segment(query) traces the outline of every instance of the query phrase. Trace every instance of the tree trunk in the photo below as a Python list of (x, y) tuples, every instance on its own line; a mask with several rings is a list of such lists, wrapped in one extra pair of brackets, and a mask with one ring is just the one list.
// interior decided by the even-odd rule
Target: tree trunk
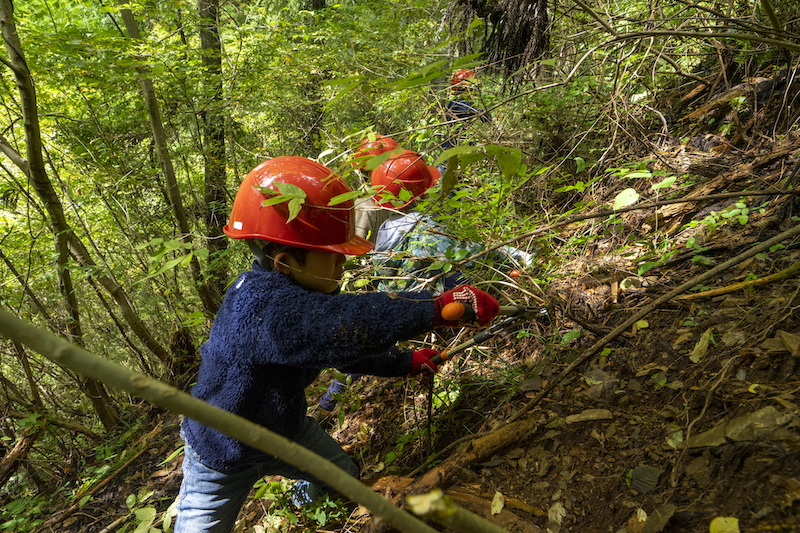
[[(154, 87), (152, 82), (141, 68), (137, 68), (139, 78), (156, 149), (165, 178), (170, 201), (181, 236), (181, 241), (185, 243), (192, 243), (192, 233), (188, 222), (188, 218), (181, 198), (179, 186), (168, 149), (166, 136)], [(206, 317), (211, 318), (216, 314), (219, 304), (214, 298), (208, 286), (202, 279), (201, 267), (197, 259), (194, 255), (189, 264), (190, 271), (196, 284)], [(130, 9), (122, 8), (121, 13), (129, 38), (133, 40), (140, 40), (141, 38), (137, 23)]]
[[(67, 312), (68, 334), (72, 342), (82, 345), (82, 335), (78, 303), (69, 270), (66, 266), (69, 260), (69, 251), (68, 244), (71, 239), (71, 229), (66, 220), (61, 203), (46, 173), (42, 151), (35, 90), (24, 56), (13, 18), (13, 5), (11, 0), (0, 0), (0, 26), (20, 96), (27, 150), (28, 176), (34, 188), (44, 203), (51, 221), (57, 255), (56, 272), (59, 286)], [(94, 380), (90, 380), (85, 383), (84, 391), (88, 395), (101, 422), (107, 429), (113, 426), (120, 420), (112, 408), (102, 384)]]
[(210, 257), (208, 286), (217, 307), (221, 304), (227, 277), (227, 269), (224, 261), (217, 260), (220, 253), (227, 249), (228, 241), (223, 232), (223, 227), (227, 219), (226, 166), (224, 101), (222, 79), (222, 49), (219, 34), (218, 15), (219, 9), (218, 0), (198, 0), (198, 9), (200, 16), (200, 31), (201, 55), (205, 71), (204, 82), (206, 86), (203, 117), (204, 134), (203, 139), (203, 150), (205, 170), (205, 209), (206, 243)]

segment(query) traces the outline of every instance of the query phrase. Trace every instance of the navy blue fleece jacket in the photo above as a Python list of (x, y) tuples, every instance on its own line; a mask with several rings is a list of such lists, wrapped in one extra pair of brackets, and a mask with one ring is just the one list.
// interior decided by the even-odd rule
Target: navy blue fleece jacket
[[(244, 417), (290, 439), (296, 439), (302, 428), (307, 409), (305, 390), (316, 378), (322, 369), (332, 367), (346, 372), (385, 376), (404, 376), (411, 371), (412, 351), (395, 346), (396, 342), (409, 339), (433, 329), (435, 306), (430, 292), (399, 293), (396, 299), (385, 293), (350, 294), (326, 294), (307, 290), (278, 271), (266, 271), (255, 262), (252, 270), (242, 273), (229, 289), (213, 324), (208, 341), (201, 348), (202, 361), (197, 382), (191, 391), (194, 396), (221, 408)], [(220, 471), (228, 471), (267, 459), (268, 455), (187, 417), (182, 424), (186, 439), (207, 466)]]

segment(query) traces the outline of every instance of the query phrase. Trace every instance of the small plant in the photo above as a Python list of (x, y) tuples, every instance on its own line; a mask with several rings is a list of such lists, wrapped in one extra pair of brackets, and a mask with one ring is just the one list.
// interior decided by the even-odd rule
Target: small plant
[(0, 531), (12, 533), (23, 533), (34, 530), (39, 525), (46, 521), (38, 516), (42, 513), (42, 506), (48, 503), (43, 496), (37, 495), (28, 495), (6, 503), (0, 514)]
[(300, 513), (302, 521), (307, 522), (315, 522), (318, 527), (313, 529), (317, 530), (320, 527), (324, 527), (332, 523), (344, 523), (349, 515), (349, 511), (344, 503), (339, 499), (331, 500), (327, 495), (312, 503), (302, 507)]
[[(396, 441), (394, 450), (388, 453), (384, 461), (387, 465), (397, 459), (397, 458), (402, 452), (406, 445), (411, 441), (419, 438), (428, 433), (428, 427), (423, 427), (410, 433), (400, 436)], [(435, 424), (431, 426), (431, 433), (435, 433), (436, 428)]]
[[(125, 533), (129, 531), (133, 533), (161, 533), (161, 529), (152, 527), (157, 517), (157, 511), (155, 507), (151, 505), (144, 505), (151, 497), (155, 491), (144, 488), (137, 494), (130, 494), (126, 499), (126, 505), (134, 518), (134, 522), (126, 524), (118, 531), (121, 533)], [(135, 525), (135, 529), (130, 529), (131, 525)]]

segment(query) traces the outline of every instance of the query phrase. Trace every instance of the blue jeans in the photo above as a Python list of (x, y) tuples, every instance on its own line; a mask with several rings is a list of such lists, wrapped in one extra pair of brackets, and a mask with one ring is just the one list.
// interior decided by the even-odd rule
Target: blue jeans
[[(309, 503), (332, 491), (330, 487), (303, 470), (276, 458), (261, 464), (249, 466), (232, 472), (220, 472), (205, 466), (195, 450), (187, 443), (184, 449), (183, 480), (178, 497), (177, 514), (174, 533), (229, 533), (233, 529), (237, 516), (255, 482), (267, 475), (276, 475), (299, 480), (295, 487), (294, 501), (299, 504)], [(296, 442), (332, 462), (357, 479), (360, 468), (344, 451), (338, 443), (323, 430), (315, 420), (307, 417), (301, 435)]]

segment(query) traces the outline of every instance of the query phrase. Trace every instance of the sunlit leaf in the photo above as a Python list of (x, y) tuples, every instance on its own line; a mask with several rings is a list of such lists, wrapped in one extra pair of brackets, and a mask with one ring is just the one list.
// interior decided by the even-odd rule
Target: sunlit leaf
[(634, 188), (627, 188), (616, 195), (613, 209), (615, 210), (620, 209), (626, 207), (635, 203), (639, 200), (639, 195)]

